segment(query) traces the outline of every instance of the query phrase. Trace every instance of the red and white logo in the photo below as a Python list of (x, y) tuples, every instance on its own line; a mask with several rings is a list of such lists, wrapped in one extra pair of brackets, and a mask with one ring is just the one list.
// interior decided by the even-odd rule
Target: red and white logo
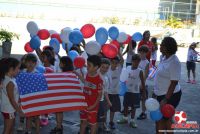
[(176, 111), (175, 115), (174, 116), (174, 121), (175, 119), (176, 123), (181, 124), (182, 123), (183, 124), (184, 123), (185, 124), (187, 119), (187, 115), (186, 112), (182, 111)]

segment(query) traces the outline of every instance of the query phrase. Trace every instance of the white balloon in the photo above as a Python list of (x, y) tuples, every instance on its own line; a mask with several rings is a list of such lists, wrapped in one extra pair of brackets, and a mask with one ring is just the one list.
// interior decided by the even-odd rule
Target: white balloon
[(118, 37), (117, 40), (118, 42), (122, 43), (127, 40), (128, 37), (126, 33), (124, 32), (120, 32)]
[(60, 36), (62, 41), (65, 43), (71, 42), (69, 40), (69, 35), (72, 30), (70, 27), (67, 27), (63, 29), (62, 28)]
[(81, 55), (85, 60), (87, 62), (88, 55), (87, 54), (85, 50)]
[(33, 36), (33, 35), (37, 35), (37, 34), (39, 30), (38, 26), (37, 25), (34, 21), (29, 21), (27, 24), (27, 29), (29, 33)]
[(95, 55), (99, 53), (101, 49), (101, 45), (96, 41), (89, 41), (85, 46), (85, 51), (90, 55)]
[(50, 36), (53, 34), (58, 33), (54, 30), (49, 30)]
[(154, 98), (150, 98), (146, 100), (145, 103), (146, 109), (149, 111), (154, 111), (158, 110), (160, 106), (159, 102), (155, 99)]

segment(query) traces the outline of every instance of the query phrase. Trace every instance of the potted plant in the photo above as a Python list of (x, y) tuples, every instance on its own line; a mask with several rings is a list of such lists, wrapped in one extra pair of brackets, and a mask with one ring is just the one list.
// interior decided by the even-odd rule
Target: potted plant
[(16, 38), (19, 39), (19, 35), (15, 33), (7, 31), (6, 29), (0, 29), (0, 40), (2, 43), (2, 57), (9, 57), (11, 53), (12, 41), (15, 37)]

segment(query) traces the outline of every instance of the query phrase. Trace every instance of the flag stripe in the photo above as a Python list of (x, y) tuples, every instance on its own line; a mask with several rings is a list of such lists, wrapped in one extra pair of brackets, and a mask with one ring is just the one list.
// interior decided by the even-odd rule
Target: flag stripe
[(74, 96), (66, 96), (52, 97), (38, 99), (24, 102), (21, 102), (22, 105), (26, 105), (30, 104), (35, 103), (46, 101), (52, 100), (56, 100), (69, 99), (73, 99), (77, 98), (84, 99), (84, 96), (72, 95)]
[(59, 108), (61, 107), (54, 109), (55, 108), (46, 110), (40, 110), (34, 111), (26, 112), (25, 116), (26, 114), (26, 118), (27, 117), (35, 115), (38, 115), (39, 112), (42, 116), (42, 114), (50, 113), (63, 112), (67, 111), (80, 110), (84, 110), (86, 106), (74, 106), (72, 107), (63, 107)]
[(20, 98), (23, 99), (27, 97), (37, 96), (43, 94), (58, 93), (66, 93), (64, 92), (68, 93), (72, 92), (79, 93), (83, 93), (83, 91), (78, 89), (58, 89), (56, 90), (49, 90), (48, 92), (46, 91), (32, 93), (23, 95), (20, 95)]
[(79, 81), (71, 80), (55, 80), (53, 81), (47, 81), (48, 84), (57, 83), (69, 83), (80, 84), (80, 82)]
[(86, 106), (88, 105), (84, 102), (80, 102), (76, 103), (66, 103), (53, 105), (45, 106), (41, 106), (29, 108), (25, 110), (22, 110), (27, 113), (28, 112), (36, 111), (41, 110), (47, 109), (45, 110), (52, 109), (56, 109), (62, 107), (66, 107), (81, 106)]
[(39, 106), (45, 106), (57, 104), (67, 103), (78, 102), (82, 102), (80, 101), (84, 102), (85, 101), (83, 97), (83, 99), (78, 99), (74, 98), (76, 99), (66, 99), (58, 100), (48, 101), (44, 101), (36, 103), (32, 103), (27, 105), (23, 105), (22, 108), (25, 109), (26, 109)]
[(50, 84), (46, 84), (50, 87), (56, 87), (54, 86), (58, 87), (63, 86), (61, 87), (66, 86), (64, 87), (69, 86), (75, 87), (74, 86), (76, 87), (79, 86), (79, 90), (81, 85), (80, 84), (68, 83), (52, 83)]
[(60, 77), (67, 78), (77, 78), (77, 76), (73, 75), (48, 75), (50, 76), (46, 76), (46, 78), (62, 78)]
[(32, 100), (36, 100), (42, 98), (54, 97), (59, 96), (57, 97), (64, 96), (68, 96), (72, 95), (70, 96), (77, 95), (84, 96), (83, 93), (79, 92), (80, 93), (76, 92), (61, 92), (59, 93), (55, 93), (43, 94), (35, 96), (32, 96), (24, 98), (21, 99), (21, 102), (31, 101)]
[(47, 88), (50, 90), (63, 89), (81, 89), (81, 87), (79, 86), (56, 86), (52, 87)]

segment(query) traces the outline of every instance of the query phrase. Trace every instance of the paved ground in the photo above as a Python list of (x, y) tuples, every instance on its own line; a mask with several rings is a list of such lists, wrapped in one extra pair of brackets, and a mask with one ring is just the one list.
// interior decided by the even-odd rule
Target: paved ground
[[(197, 64), (197, 80), (198, 84), (195, 85), (186, 83), (186, 72), (185, 63), (182, 63), (182, 70), (181, 85), (183, 93), (180, 104), (177, 109), (178, 110), (184, 111), (186, 112), (188, 117), (188, 121), (197, 121), (200, 125), (200, 104), (199, 106), (200, 100), (200, 64)], [(113, 133), (118, 134), (134, 134), (132, 133), (139, 134), (151, 134), (155, 133), (155, 126), (153, 121), (148, 117), (148, 119), (141, 121), (137, 121), (138, 126), (139, 127), (135, 129), (131, 128), (127, 125), (117, 125), (117, 130), (113, 131)], [(64, 115), (64, 124), (63, 122), (64, 130), (64, 134), (77, 134), (79, 130), (79, 115), (77, 111), (73, 112), (66, 112)], [(45, 127), (41, 127), (41, 134), (48, 134), (50, 129), (54, 127), (55, 126), (55, 122), (54, 117), (51, 121), (50, 119), (50, 125)], [(0, 133), (2, 133), (3, 124), (3, 120), (1, 114), (0, 116)], [(119, 112), (114, 120), (120, 119), (121, 115)], [(136, 115), (139, 115), (140, 111), (141, 110), (137, 110)], [(151, 83), (150, 89), (152, 89), (152, 85)], [(200, 130), (199, 129), (199, 132), (195, 132), (200, 134)], [(192, 133), (194, 132), (190, 132), (188, 133)], [(17, 126), (18, 122), (16, 125)]]

